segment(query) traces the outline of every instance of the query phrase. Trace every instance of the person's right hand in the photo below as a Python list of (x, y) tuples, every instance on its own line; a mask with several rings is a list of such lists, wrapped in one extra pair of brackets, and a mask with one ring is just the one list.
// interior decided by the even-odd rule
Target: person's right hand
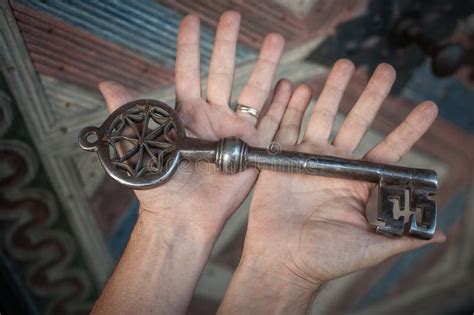
[[(328, 281), (377, 264), (392, 256), (429, 244), (444, 242), (445, 236), (439, 230), (431, 241), (427, 241), (405, 236), (395, 239), (376, 234), (366, 218), (365, 211), (370, 192), (375, 184), (359, 181), (298, 174), (290, 174), (262, 171), (257, 182), (251, 205), (242, 259), (221, 306), (222, 313), (242, 311), (257, 312), (272, 309), (272, 314), (284, 307), (286, 312), (304, 311), (318, 287)], [(335, 64), (317, 101), (302, 141), (298, 142), (303, 114), (311, 99), (311, 89), (306, 86), (300, 86), (294, 91), (275, 140), (286, 150), (353, 158), (355, 150), (367, 131), (378, 110), (387, 96), (395, 78), (395, 72), (392, 67), (386, 64), (379, 65), (360, 97), (346, 118), (332, 143), (328, 142), (339, 103), (354, 70), (353, 64), (347, 60), (340, 60)], [(397, 128), (364, 156), (363, 160), (385, 163), (396, 163), (428, 129), (436, 118), (437, 108), (433, 102), (426, 101), (416, 107)]]

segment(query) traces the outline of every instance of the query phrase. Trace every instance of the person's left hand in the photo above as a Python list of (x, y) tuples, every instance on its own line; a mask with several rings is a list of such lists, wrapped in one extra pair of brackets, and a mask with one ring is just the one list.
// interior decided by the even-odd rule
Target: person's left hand
[[(202, 271), (214, 244), (225, 222), (243, 201), (257, 178), (257, 170), (250, 170), (234, 175), (223, 175), (212, 164), (203, 171), (192, 162), (186, 169), (179, 168), (165, 184), (150, 190), (135, 190), (140, 205), (138, 218), (125, 251), (118, 265), (94, 308), (97, 313), (142, 313), (151, 312), (173, 314), (185, 313)], [(258, 122), (252, 115), (231, 111), (230, 103), (235, 63), (235, 55), (240, 23), (240, 14), (231, 10), (221, 16), (217, 30), (208, 76), (206, 98), (202, 97), (201, 90), (200, 67), (199, 20), (195, 15), (183, 18), (178, 35), (176, 63), (176, 109), (187, 130), (187, 135), (209, 140), (216, 140), (233, 135), (255, 146), (267, 146), (273, 138), (290, 97), (292, 88), (288, 80), (282, 80), (277, 84), (268, 110)], [(273, 78), (283, 50), (284, 38), (277, 34), (268, 34), (264, 40), (257, 62), (249, 80), (238, 98), (239, 103), (261, 110), (271, 93)], [(99, 85), (110, 111), (133, 100), (131, 93), (117, 83), (104, 82)]]
[[(291, 93), (291, 83), (287, 80), (281, 80), (277, 85), (268, 111), (259, 121), (249, 114), (232, 111), (230, 104), (234, 73), (236, 48), (240, 24), (240, 13), (230, 10), (222, 15), (217, 29), (213, 52), (209, 67), (206, 96), (202, 97), (201, 88), (200, 57), (200, 24), (197, 16), (188, 16), (183, 19), (178, 35), (175, 77), (176, 75), (176, 109), (187, 131), (188, 136), (211, 140), (217, 140), (225, 137), (234, 136), (256, 146), (267, 146), (272, 140), (275, 134)], [(194, 239), (212, 239), (216, 238), (227, 219), (238, 207), (248, 194), (257, 176), (257, 172), (253, 170), (230, 176), (219, 173), (213, 166), (206, 167), (206, 174), (192, 164), (184, 171), (180, 168), (165, 185), (149, 190), (135, 191), (140, 203), (140, 217), (169, 229), (177, 225), (188, 227), (193, 230), (188, 233)], [(281, 35), (273, 33), (266, 36), (252, 75), (238, 98), (238, 103), (261, 110), (271, 94), (273, 78), (283, 51), (284, 39)], [(128, 102), (133, 100), (131, 93), (117, 83), (111, 82), (102, 82), (100, 88), (111, 111)]]

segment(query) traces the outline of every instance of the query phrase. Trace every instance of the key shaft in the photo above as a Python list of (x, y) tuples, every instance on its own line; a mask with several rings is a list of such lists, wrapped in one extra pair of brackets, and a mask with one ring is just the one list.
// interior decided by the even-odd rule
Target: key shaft
[[(350, 179), (378, 183), (379, 197), (377, 217), (382, 224), (376, 227), (377, 233), (393, 237), (399, 237), (403, 235), (405, 229), (404, 216), (395, 217), (393, 200), (397, 200), (401, 210), (409, 210), (409, 219), (408, 234), (422, 239), (430, 239), (434, 236), (436, 229), (436, 202), (432, 199), (437, 191), (437, 175), (435, 171), (427, 169), (420, 169), (328, 156), (289, 151), (280, 151), (274, 147), (266, 148), (251, 147), (241, 140), (233, 138), (225, 138), (218, 142), (214, 142), (185, 138), (180, 150), (183, 154), (183, 158), (194, 159), (201, 159), (215, 164), (223, 173), (234, 174), (243, 171), (249, 167), (274, 171)], [(405, 193), (408, 189), (409, 193), (409, 207), (405, 207)], [(421, 210), (421, 224), (417, 223), (416, 210)]]
[(225, 138), (218, 142), (189, 138), (185, 138), (178, 148), (184, 158), (194, 160), (203, 160), (215, 164), (223, 173), (234, 174), (245, 170), (250, 167), (288, 173), (300, 173), (319, 176), (343, 178), (378, 183), (384, 179), (392, 184), (405, 185), (415, 182), (419, 185), (436, 188), (437, 184), (437, 174), (433, 170), (412, 168), (337, 157), (289, 151), (272, 150), (272, 148), (261, 148), (248, 146), (244, 141), (234, 138)]

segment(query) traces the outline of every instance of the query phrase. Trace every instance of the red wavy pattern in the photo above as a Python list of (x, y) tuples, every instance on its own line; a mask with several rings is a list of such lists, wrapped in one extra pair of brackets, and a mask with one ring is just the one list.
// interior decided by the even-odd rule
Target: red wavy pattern
[[(38, 296), (49, 299), (47, 307), (49, 314), (84, 314), (88, 312), (89, 304), (85, 301), (86, 285), (83, 278), (62, 266), (67, 258), (68, 252), (72, 250), (61, 237), (58, 230), (50, 227), (50, 219), (53, 211), (43, 199), (41, 193), (36, 197), (26, 195), (23, 187), (21, 194), (26, 196), (14, 201), (10, 201), (2, 193), (0, 205), (0, 220), (10, 222), (10, 230), (8, 242), (11, 246), (7, 247), (10, 255), (15, 259), (26, 265), (26, 271), (23, 275), (34, 293)], [(12, 172), (0, 180), (0, 189), (12, 189), (12, 183), (18, 183), (26, 173), (27, 161), (13, 149), (1, 149), (0, 156), (4, 162), (8, 163)], [(53, 272), (57, 274), (59, 268), (60, 278), (50, 276)], [(82, 309), (71, 309), (72, 305), (81, 305)], [(16, 224), (25, 218), (29, 219), (17, 226)], [(41, 235), (39, 238), (34, 235)]]

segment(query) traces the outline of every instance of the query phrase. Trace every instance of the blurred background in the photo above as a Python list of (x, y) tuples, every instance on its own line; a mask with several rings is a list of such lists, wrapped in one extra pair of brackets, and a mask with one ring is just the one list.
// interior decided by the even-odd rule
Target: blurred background
[[(377, 267), (350, 275), (327, 284), (316, 298), (312, 313), (317, 314), (464, 314), (474, 312), (474, 197), (473, 181), (474, 141), (474, 1), (368, 0), (238, 0), (128, 1), (0, 0), (0, 245), (0, 314), (87, 313), (121, 254), (136, 218), (137, 203), (131, 192), (106, 178), (95, 155), (82, 152), (77, 145), (77, 134), (81, 127), (100, 124), (107, 115), (104, 102), (96, 86), (102, 80), (117, 80), (141, 96), (152, 97), (174, 105), (174, 79), (175, 41), (179, 23), (183, 16), (190, 13), (199, 15), (203, 22), (201, 39), (202, 71), (206, 73), (218, 17), (224, 10), (233, 9), (243, 13), (233, 96), (237, 96), (250, 73), (264, 35), (269, 32), (278, 32), (285, 36), (287, 45), (277, 77), (311, 84), (317, 97), (331, 65), (341, 56), (353, 60), (358, 68), (345, 95), (337, 122), (342, 119), (360, 93), (376, 65), (381, 62), (390, 62), (398, 72), (397, 83), (360, 149), (360, 155), (396, 126), (415, 104), (425, 99), (434, 100), (440, 107), (440, 118), (401, 164), (435, 169), (440, 176), (439, 225), (449, 237), (445, 245), (427, 247), (392, 259)], [(215, 312), (229, 280), (239, 260), (244, 236), (248, 205), (248, 200), (230, 220), (215, 247), (189, 309), (189, 314), (211, 314)]]

